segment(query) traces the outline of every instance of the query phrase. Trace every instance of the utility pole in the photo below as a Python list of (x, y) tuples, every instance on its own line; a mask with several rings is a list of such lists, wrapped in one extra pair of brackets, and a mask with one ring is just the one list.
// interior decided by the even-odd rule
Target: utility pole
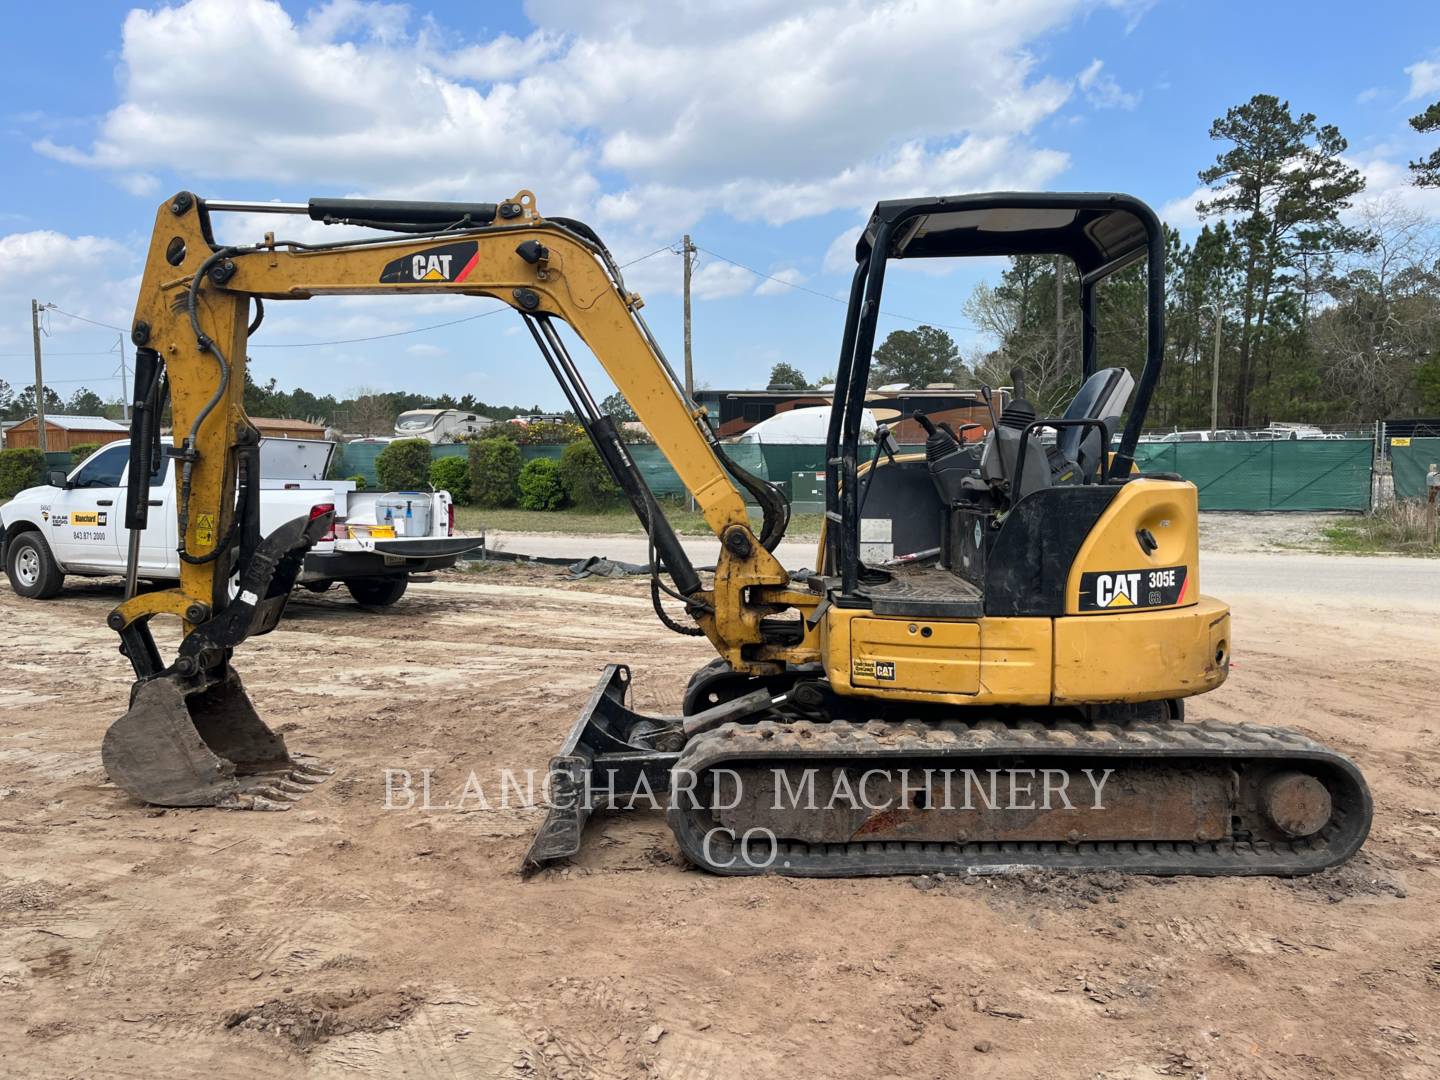
[(1214, 305), (1215, 313), (1214, 348), (1212, 370), (1211, 405), (1211, 437), (1213, 442), (1218, 424), (1218, 396), (1219, 372), (1221, 349), (1222, 307), (1218, 301)]
[(125, 350), (125, 339), (123, 333), (117, 337), (117, 343), (120, 354), (120, 374), (122, 385), (122, 418), (128, 423), (130, 419), (130, 397), (128, 387), (128, 371)]
[(686, 234), (683, 238), (683, 256), (684, 260), (683, 277), (684, 352), (685, 389), (687, 397), (693, 399), (693, 379), (691, 303), (692, 257), (697, 250), (693, 244), (690, 235)]
[(1056, 331), (1055, 356), (1055, 378), (1062, 379), (1063, 365), (1063, 287), (1062, 256), (1056, 254), (1055, 259), (1055, 280), (1056, 284), (1055, 307)]
[[(683, 236), (683, 298), (684, 386), (687, 402), (687, 408), (693, 408), (693, 395), (694, 391), (693, 378), (691, 298), (692, 258), (696, 250), (688, 233)], [(693, 492), (688, 496), (688, 507), (692, 512), (697, 508)]]
[(44, 409), (44, 390), (42, 366), (40, 312), (49, 305), (43, 305), (32, 297), (32, 329), (35, 371), (35, 394), (37, 425), (38, 448), (43, 453), (47, 452), (46, 421)]

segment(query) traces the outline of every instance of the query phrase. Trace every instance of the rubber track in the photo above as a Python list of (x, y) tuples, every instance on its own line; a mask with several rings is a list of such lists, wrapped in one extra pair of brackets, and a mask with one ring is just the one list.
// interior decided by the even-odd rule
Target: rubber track
[(692, 740), (674, 767), (700, 775), (709, 768), (760, 763), (773, 766), (849, 760), (868, 767), (915, 758), (939, 759), (958, 767), (980, 765), (991, 758), (1038, 754), (1069, 757), (1079, 769), (1095, 757), (1161, 764), (1168, 758), (1291, 763), (1328, 775), (1334, 807), (1331, 822), (1314, 836), (1295, 841), (1008, 843), (862, 842), (817, 844), (780, 840), (773, 864), (756, 870), (737, 857), (730, 867), (719, 862), (739, 855), (723, 839), (711, 841), (713, 860), (705, 858), (704, 838), (714, 826), (709, 810), (672, 802), (667, 820), (687, 857), (696, 865), (727, 876), (766, 873), (812, 877), (946, 873), (1001, 873), (1032, 869), (1121, 872), (1151, 875), (1305, 875), (1342, 862), (1358, 850), (1368, 834), (1373, 809), (1369, 790), (1356, 766), (1344, 756), (1291, 730), (1210, 722), (1113, 724), (965, 722), (801, 722), (729, 724)]

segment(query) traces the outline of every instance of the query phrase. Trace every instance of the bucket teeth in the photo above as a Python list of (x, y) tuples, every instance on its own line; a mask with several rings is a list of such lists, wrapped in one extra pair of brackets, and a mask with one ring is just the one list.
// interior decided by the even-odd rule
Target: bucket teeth
[(259, 811), (288, 811), (292, 804), (287, 801), (276, 801), (258, 793), (246, 792), (234, 792), (215, 804), (220, 809)]

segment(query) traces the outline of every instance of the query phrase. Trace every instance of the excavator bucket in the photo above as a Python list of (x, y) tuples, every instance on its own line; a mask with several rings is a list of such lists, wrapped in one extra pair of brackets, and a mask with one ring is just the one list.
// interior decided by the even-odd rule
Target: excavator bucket
[(102, 744), (102, 761), (112, 781), (135, 798), (159, 806), (211, 806), (229, 809), (283, 810), (334, 771), (316, 762), (290, 753), (283, 739), (262, 721), (228, 659), (233, 648), (248, 637), (269, 632), (279, 621), (307, 551), (330, 528), (334, 513), (325, 512), (286, 523), (261, 542), (241, 574), (235, 596), (220, 613), (196, 626), (185, 639), (174, 663), (163, 671), (145, 618), (126, 624), (112, 612), (112, 624), (120, 629), (124, 650), (140, 677), (132, 689), (130, 709), (108, 729)]
[(137, 685), (130, 709), (108, 729), (102, 744), (102, 761), (112, 781), (136, 798), (160, 806), (211, 806), (234, 809), (287, 809), (290, 803), (330, 775), (330, 769), (292, 757), (282, 737), (272, 731), (259, 717), (238, 676), (227, 663), (222, 677), (214, 683), (188, 684), (183, 678), (169, 674)]

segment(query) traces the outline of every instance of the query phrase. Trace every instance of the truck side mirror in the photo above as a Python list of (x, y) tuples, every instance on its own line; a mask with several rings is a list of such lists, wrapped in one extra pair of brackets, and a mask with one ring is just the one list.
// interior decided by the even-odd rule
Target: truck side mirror
[(67, 474), (62, 470), (49, 470), (47, 477), (47, 483), (51, 486), (62, 488), (67, 488)]

